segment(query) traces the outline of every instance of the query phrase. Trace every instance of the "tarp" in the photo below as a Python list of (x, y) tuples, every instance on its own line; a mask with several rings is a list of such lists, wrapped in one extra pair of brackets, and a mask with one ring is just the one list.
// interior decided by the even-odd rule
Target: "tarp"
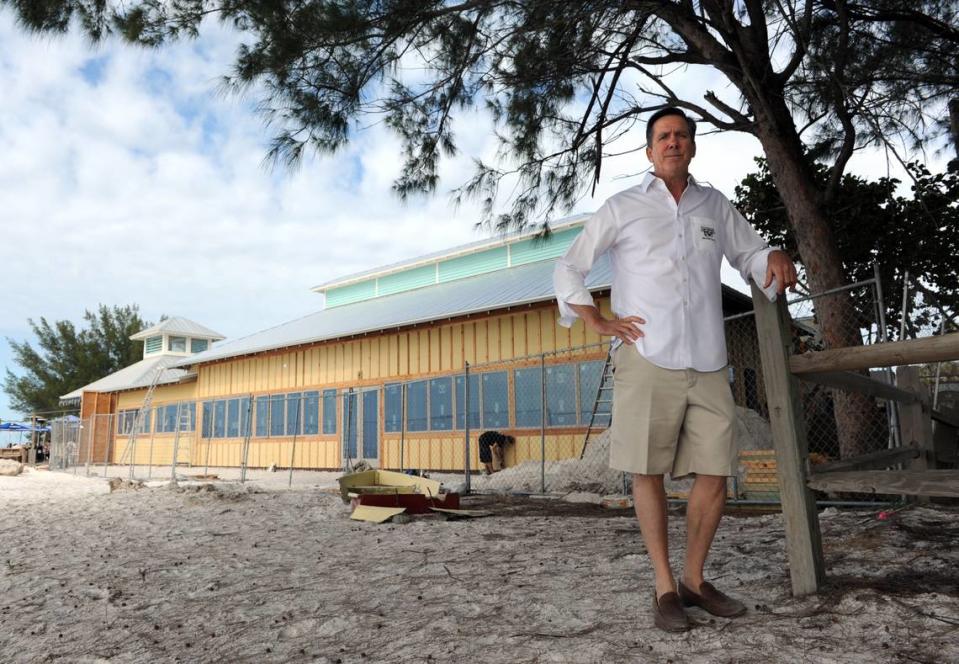
[(49, 426), (35, 428), (18, 422), (2, 422), (0, 425), (0, 431), (11, 432), (47, 432), (51, 430)]

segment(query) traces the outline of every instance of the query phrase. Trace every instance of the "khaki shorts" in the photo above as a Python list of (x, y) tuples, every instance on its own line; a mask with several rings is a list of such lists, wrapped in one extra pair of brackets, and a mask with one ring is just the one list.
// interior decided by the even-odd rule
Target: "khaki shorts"
[(725, 369), (712, 372), (663, 369), (643, 358), (634, 346), (623, 344), (614, 351), (613, 363), (615, 368), (610, 457), (610, 466), (615, 469), (638, 474), (660, 475), (668, 473), (673, 479), (696, 473), (721, 476), (734, 475), (734, 432), (735, 408)]

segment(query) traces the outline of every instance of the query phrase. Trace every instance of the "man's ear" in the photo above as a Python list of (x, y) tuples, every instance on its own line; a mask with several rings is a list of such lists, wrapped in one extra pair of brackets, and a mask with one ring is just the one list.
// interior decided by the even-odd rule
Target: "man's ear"
[(648, 160), (651, 164), (653, 161), (652, 151), (651, 147), (647, 146), (645, 152)]

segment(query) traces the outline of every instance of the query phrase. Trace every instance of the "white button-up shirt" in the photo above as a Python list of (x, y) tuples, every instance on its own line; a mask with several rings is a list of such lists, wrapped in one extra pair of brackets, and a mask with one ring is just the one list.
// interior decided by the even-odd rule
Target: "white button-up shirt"
[[(578, 316), (568, 305), (595, 305), (584, 281), (597, 258), (608, 251), (612, 268), (611, 309), (618, 317), (639, 316), (647, 322), (640, 326), (645, 336), (638, 338), (634, 346), (647, 360), (663, 368), (715, 371), (727, 365), (722, 305), (721, 263), (723, 255), (748, 280), (750, 276), (760, 287), (764, 282), (770, 248), (722, 194), (711, 187), (697, 183), (691, 176), (678, 204), (662, 180), (649, 173), (642, 183), (610, 197), (588, 221), (563, 258), (559, 259), (554, 270), (554, 285), (561, 315), (560, 324), (570, 328)], [(775, 298), (776, 282), (765, 291), (770, 300)]]

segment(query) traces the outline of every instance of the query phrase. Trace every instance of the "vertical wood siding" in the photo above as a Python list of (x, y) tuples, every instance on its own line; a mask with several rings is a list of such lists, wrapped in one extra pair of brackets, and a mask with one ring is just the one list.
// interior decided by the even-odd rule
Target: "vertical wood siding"
[[(436, 324), (400, 331), (200, 365), (196, 382), (157, 387), (152, 404), (194, 399), (197, 403), (197, 433), (181, 434), (178, 461), (195, 466), (238, 466), (241, 462), (243, 438), (202, 438), (202, 402), (206, 400), (312, 390), (355, 388), (461, 372), (467, 361), (472, 365), (494, 362), (507, 364), (531, 355), (599, 343), (602, 339), (579, 322), (571, 330), (558, 326), (556, 307), (538, 307)], [(381, 467), (457, 470), (465, 467), (463, 431), (407, 434), (402, 444), (398, 434), (384, 432), (385, 399), (381, 395), (377, 402)], [(337, 401), (337, 435), (297, 436), (294, 466), (305, 468), (339, 468), (342, 464), (343, 401)], [(288, 466), (293, 443), (291, 437), (250, 438), (248, 465), (252, 467)], [(174, 434), (138, 434), (134, 463), (169, 464), (172, 460)], [(548, 433), (545, 448), (547, 461), (579, 455), (583, 432)], [(509, 466), (541, 458), (540, 434), (519, 430), (516, 444), (506, 453)], [(145, 396), (145, 389), (120, 393), (117, 410), (136, 408)], [(477, 440), (480, 431), (472, 431), (471, 467), (479, 468)], [(118, 437), (111, 456), (117, 461), (123, 453), (126, 438)], [(608, 297), (600, 299), (600, 310), (609, 315)], [(515, 398), (510, 387), (510, 402)]]

